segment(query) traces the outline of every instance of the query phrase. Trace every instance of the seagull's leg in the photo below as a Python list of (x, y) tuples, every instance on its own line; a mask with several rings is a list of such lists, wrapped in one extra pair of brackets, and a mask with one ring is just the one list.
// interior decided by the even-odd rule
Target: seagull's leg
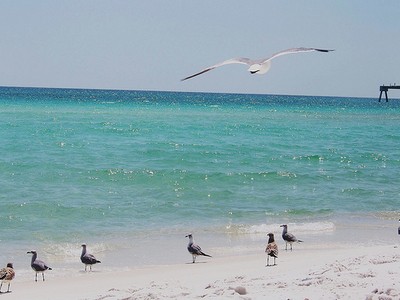
[(10, 281), (8, 284), (8, 288), (7, 292), (10, 292)]
[(0, 285), (0, 292), (1, 294), (2, 283), (4, 282), (1, 282)]
[(35, 274), (35, 282), (37, 282), (37, 271)]
[(44, 272), (42, 272), (42, 280), (45, 281)]
[(292, 252), (292, 243), (290, 243), (290, 249)]
[(90, 273), (92, 270), (92, 265), (88, 266), (90, 267)]
[(287, 252), (287, 245), (288, 243), (286, 241), (285, 247), (286, 245), (285, 249)]

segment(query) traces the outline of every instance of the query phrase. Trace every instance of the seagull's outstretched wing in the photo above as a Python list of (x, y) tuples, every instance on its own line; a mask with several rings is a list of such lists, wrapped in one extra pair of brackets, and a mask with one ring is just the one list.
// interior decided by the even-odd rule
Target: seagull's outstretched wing
[(263, 63), (264, 63), (275, 58), (283, 55), (300, 53), (305, 52), (311, 52), (315, 51), (322, 52), (330, 52), (335, 50), (320, 49), (316, 48), (309, 48), (301, 47), (299, 48), (292, 48), (280, 51), (274, 54), (270, 57), (265, 59), (260, 60), (262, 64)]
[(252, 62), (253, 61), (247, 58), (240, 58), (242, 57), (238, 58), (229, 59), (206, 68), (199, 72), (189, 76), (182, 79), (181, 80), (181, 81), (185, 81), (186, 80), (197, 76), (212, 70), (218, 67), (229, 64), (244, 64), (251, 65)]

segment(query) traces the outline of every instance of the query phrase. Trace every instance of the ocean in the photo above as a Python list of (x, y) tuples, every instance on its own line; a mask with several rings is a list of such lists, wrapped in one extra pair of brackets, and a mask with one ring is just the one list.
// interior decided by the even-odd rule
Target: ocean
[[(193, 233), (196, 241), (214, 255), (232, 255), (262, 250), (270, 230), (280, 235), (280, 224), (289, 224), (289, 230), (308, 241), (308, 246), (326, 244), (343, 233), (347, 242), (369, 243), (371, 234), (375, 242), (396, 242), (398, 221), (400, 214), (400, 101), (378, 102), (377, 98), (351, 98), (272, 95), (193, 93), (171, 92), (0, 87), (0, 265), (12, 261), (20, 267), (28, 269), (30, 260), (26, 252), (34, 249), (55, 268), (81, 268), (79, 257), (82, 243), (87, 243), (89, 251), (101, 259), (103, 268), (190, 262), (191, 258), (186, 249), (186, 234)], [(357, 230), (365, 230), (365, 235), (351, 234)]]

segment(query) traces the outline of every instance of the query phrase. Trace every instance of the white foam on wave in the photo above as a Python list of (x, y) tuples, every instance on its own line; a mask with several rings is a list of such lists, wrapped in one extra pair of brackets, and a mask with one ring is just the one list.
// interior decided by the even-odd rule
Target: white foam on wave
[[(69, 243), (65, 242), (61, 243), (46, 244), (42, 250), (50, 257), (53, 262), (62, 262), (67, 264), (75, 262), (80, 261), (80, 257), (82, 250), (81, 245), (84, 243)], [(112, 250), (111, 244), (101, 243), (95, 243), (87, 245), (90, 250), (89, 252), (98, 254), (95, 256), (101, 256), (103, 252)]]
[[(299, 223), (287, 223), (288, 227), (291, 231), (295, 231), (301, 233), (313, 234), (317, 234), (329, 232), (334, 232), (336, 228), (335, 224), (332, 222), (325, 221), (327, 222), (321, 222)], [(270, 232), (274, 232), (281, 231), (280, 224), (259, 224), (257, 225), (243, 226), (240, 231), (244, 234), (264, 234)]]

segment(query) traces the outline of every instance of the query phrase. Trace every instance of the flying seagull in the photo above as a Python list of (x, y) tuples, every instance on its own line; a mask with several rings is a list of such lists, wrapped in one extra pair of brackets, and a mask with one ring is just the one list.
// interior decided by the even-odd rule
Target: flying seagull
[(82, 244), (82, 250), (81, 257), (80, 257), (83, 264), (85, 264), (85, 272), (87, 268), (88, 265), (90, 268), (90, 272), (92, 269), (92, 265), (97, 263), (101, 263), (100, 261), (95, 258), (92, 254), (87, 253), (86, 248), (86, 244)]
[(37, 275), (38, 273), (42, 273), (42, 277), (43, 281), (45, 281), (44, 272), (47, 270), (51, 270), (53, 269), (49, 267), (42, 261), (37, 259), (37, 252), (34, 250), (27, 252), (27, 254), (32, 254), (31, 265), (32, 268), (35, 272), (35, 280), (37, 283)]
[(299, 240), (292, 234), (287, 232), (287, 225), (282, 225), (279, 227), (283, 227), (282, 237), (285, 242), (286, 242), (286, 246), (285, 250), (287, 250), (287, 246), (288, 242), (290, 245), (290, 249), (292, 252), (292, 244), (295, 242), (299, 243), (304, 241), (300, 240)]
[(7, 292), (8, 294), (10, 291), (10, 284), (11, 280), (15, 277), (15, 272), (13, 269), (13, 265), (12, 263), (8, 263), (6, 267), (1, 269), (0, 272), (0, 278), (1, 282), (0, 287), (0, 293), (2, 293), (1, 290), (3, 282), (6, 283), (8, 283), (8, 287)]
[(193, 262), (194, 263), (195, 263), (196, 257), (201, 255), (204, 256), (211, 257), (211, 256), (202, 252), (201, 247), (194, 243), (193, 239), (193, 235), (191, 234), (187, 234), (189, 235), (185, 236), (189, 238), (189, 242), (187, 248), (189, 252), (190, 253), (192, 254)]
[(248, 71), (252, 74), (265, 74), (270, 69), (271, 65), (271, 60), (275, 58), (283, 55), (299, 53), (306, 52), (311, 52), (315, 51), (320, 52), (329, 52), (335, 50), (330, 50), (315, 48), (309, 48), (302, 47), (298, 48), (292, 48), (288, 49), (278, 52), (267, 58), (253, 60), (248, 58), (244, 58), (242, 57), (229, 59), (211, 66), (204, 69), (199, 72), (184, 78), (180, 80), (183, 81), (197, 76), (219, 67), (229, 64), (245, 64), (249, 66)]
[(268, 233), (269, 238), (267, 246), (265, 250), (265, 251), (267, 254), (267, 261), (266, 266), (270, 266), (269, 263), (269, 258), (270, 256), (274, 258), (274, 264), (272, 265), (276, 265), (276, 259), (278, 256), (278, 247), (274, 239), (274, 234), (272, 233)]

